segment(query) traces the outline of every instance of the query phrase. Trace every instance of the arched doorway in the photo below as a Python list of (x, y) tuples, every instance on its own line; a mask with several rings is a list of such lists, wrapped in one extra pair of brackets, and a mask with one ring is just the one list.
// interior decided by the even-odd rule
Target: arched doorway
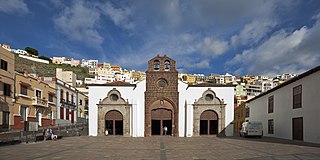
[[(169, 109), (159, 108), (157, 109), (153, 109), (151, 112), (151, 134), (154, 135), (171, 135), (172, 133), (172, 111)], [(165, 134), (164, 130), (164, 126), (165, 127), (167, 128), (167, 132)]]
[(107, 112), (105, 116), (105, 130), (108, 130), (108, 134), (111, 135), (123, 135), (123, 116), (120, 112), (115, 110), (110, 110), (112, 111)]
[(218, 117), (217, 113), (211, 110), (207, 110), (203, 112), (202, 113), (200, 117), (200, 135), (214, 135), (218, 133)]

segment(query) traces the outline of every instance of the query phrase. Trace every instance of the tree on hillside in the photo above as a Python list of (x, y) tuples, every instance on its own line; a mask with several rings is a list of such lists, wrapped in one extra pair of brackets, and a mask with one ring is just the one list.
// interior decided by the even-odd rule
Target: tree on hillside
[(35, 49), (30, 47), (26, 47), (25, 50), (27, 52), (30, 54), (37, 56), (38, 56), (38, 50)]

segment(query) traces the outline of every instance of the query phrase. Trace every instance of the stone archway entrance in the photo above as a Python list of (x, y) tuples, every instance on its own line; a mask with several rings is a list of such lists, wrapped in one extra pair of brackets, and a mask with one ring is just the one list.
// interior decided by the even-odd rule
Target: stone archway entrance
[(200, 135), (214, 135), (218, 133), (218, 116), (215, 111), (209, 110), (203, 111), (200, 117)]
[(97, 105), (98, 107), (98, 135), (105, 135), (105, 132), (107, 128), (108, 130), (108, 134), (111, 135), (122, 135), (127, 137), (130, 136), (130, 108), (132, 105), (130, 104), (122, 98), (120, 92), (114, 88), (108, 92), (108, 95), (102, 101), (101, 99)]
[(113, 110), (106, 113), (105, 118), (105, 130), (108, 130), (108, 134), (111, 135), (123, 135), (123, 116), (119, 111)]
[[(159, 108), (151, 111), (151, 135), (171, 135), (172, 133), (172, 110), (169, 109)], [(164, 127), (167, 127), (167, 131), (165, 134), (164, 130)]]
[(178, 136), (178, 116), (174, 106), (169, 100), (165, 99), (159, 99), (161, 100), (156, 100), (150, 104), (146, 107), (150, 109), (146, 110), (145, 132), (145, 136), (159, 135), (163, 135), (164, 133), (164, 127), (166, 127), (167, 131), (166, 135)]
[(225, 127), (225, 110), (226, 104), (217, 97), (216, 96), (215, 91), (214, 93), (211, 89), (207, 89), (209, 90), (204, 91), (202, 95), (193, 105), (193, 136), (222, 134), (221, 133)]

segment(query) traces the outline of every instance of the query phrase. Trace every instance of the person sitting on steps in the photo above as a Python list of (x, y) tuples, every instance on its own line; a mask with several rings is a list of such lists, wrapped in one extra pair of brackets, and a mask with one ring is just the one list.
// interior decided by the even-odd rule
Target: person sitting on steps
[(53, 133), (52, 129), (50, 129), (49, 132), (49, 136), (50, 136), (52, 140), (57, 140), (58, 136)]

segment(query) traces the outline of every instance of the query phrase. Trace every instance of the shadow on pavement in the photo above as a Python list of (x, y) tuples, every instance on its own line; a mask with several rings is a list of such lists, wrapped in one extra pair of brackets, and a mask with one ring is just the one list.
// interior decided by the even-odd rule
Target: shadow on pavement
[(236, 136), (233, 136), (229, 137), (219, 137), (217, 138), (226, 139), (234, 139), (246, 141), (263, 142), (273, 143), (284, 144), (296, 145), (303, 146), (316, 147), (320, 147), (320, 144), (306, 142), (293, 140), (284, 139), (271, 137), (267, 137), (263, 136), (262, 138), (252, 137), (244, 137)]

